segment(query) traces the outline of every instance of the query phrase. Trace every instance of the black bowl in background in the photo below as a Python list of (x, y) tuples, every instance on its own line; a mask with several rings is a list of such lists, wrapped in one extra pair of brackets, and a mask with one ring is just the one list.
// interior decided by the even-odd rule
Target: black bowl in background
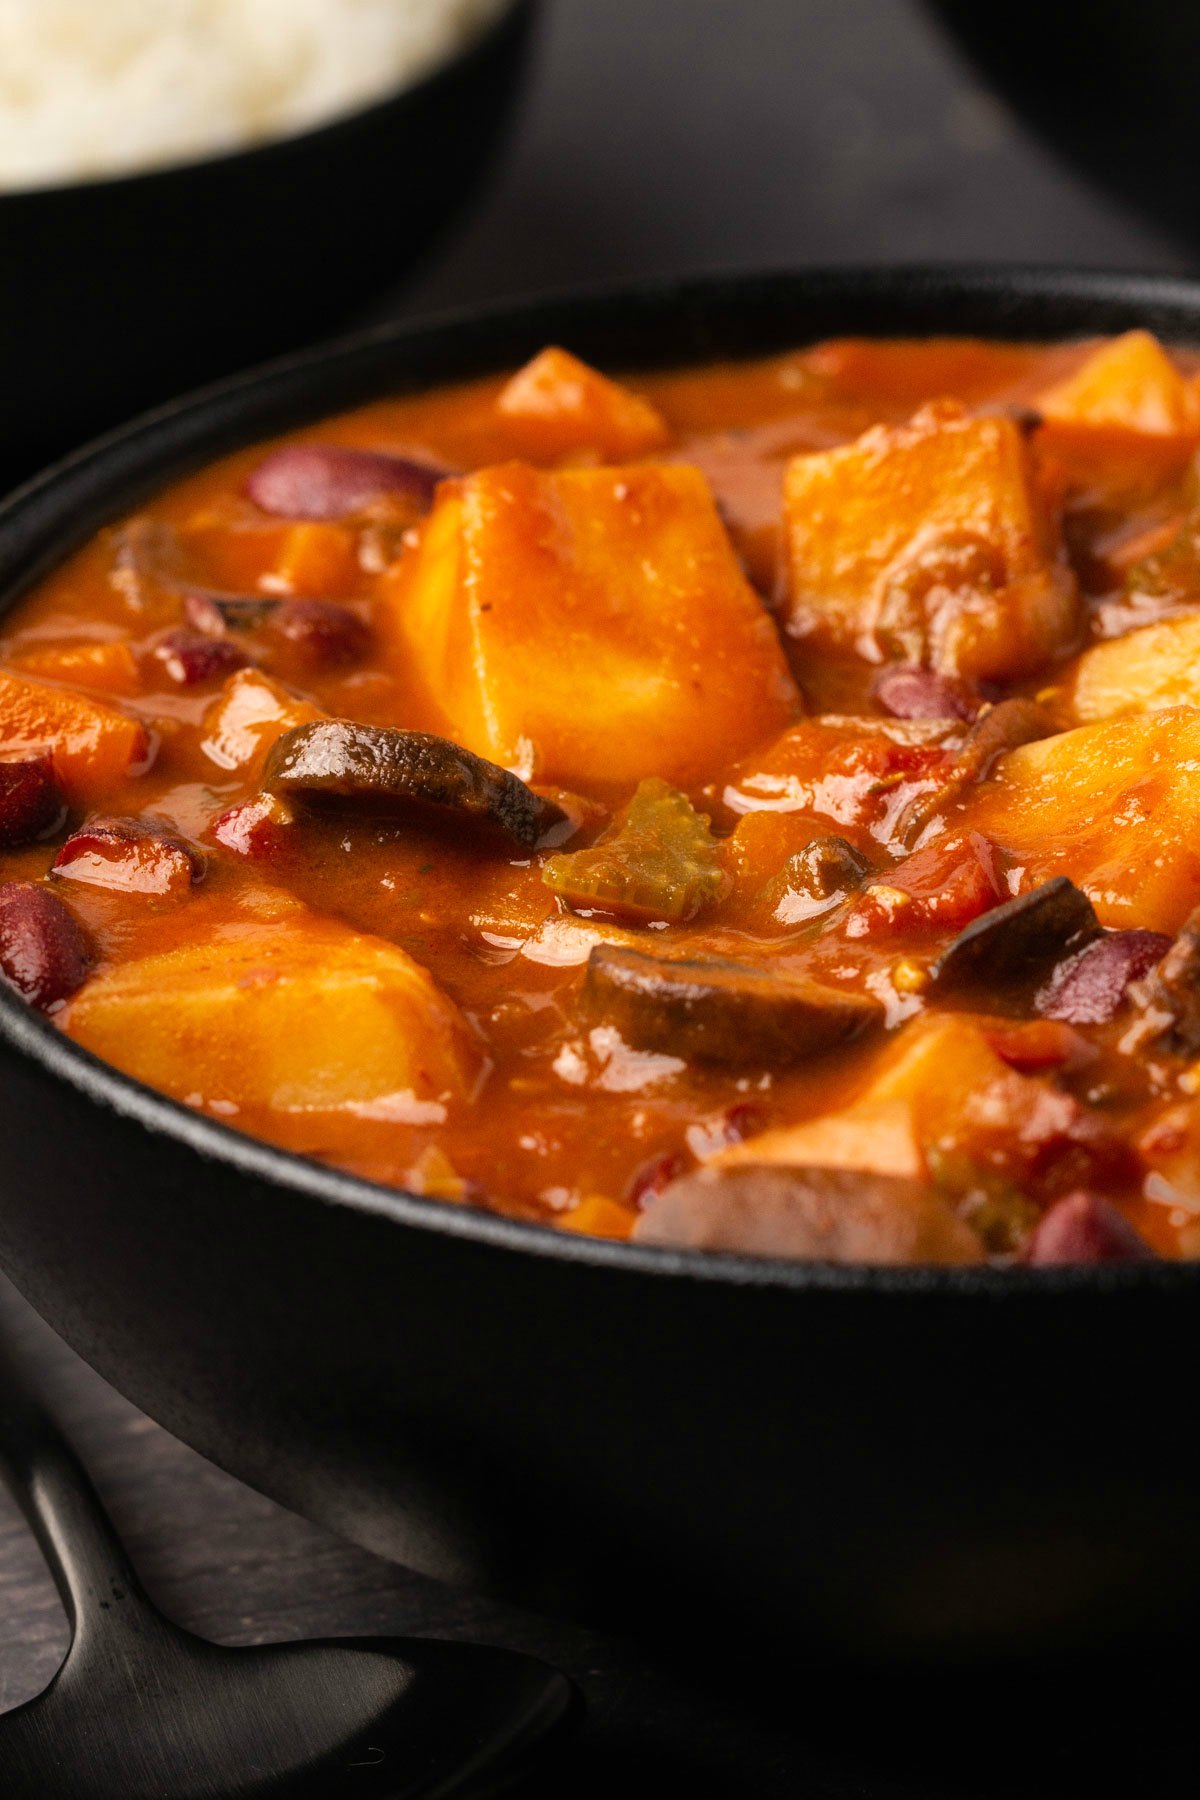
[(1043, 0), (927, 0), (932, 10), (959, 40), (991, 83), (1049, 143), (1135, 212), (1164, 226), (1181, 242), (1194, 248), (1200, 240), (1200, 190), (1197, 182), (1196, 95), (1200, 72), (1200, 11), (1186, 0), (1144, 0), (1134, 8), (1125, 0), (1060, 0), (1048, 7)]
[(0, 488), (91, 436), (180, 391), (297, 346), (333, 328), (417, 263), (482, 182), (517, 96), (538, 0), (516, 0), (478, 38), (419, 82), (367, 107), (314, 129), (240, 151), (113, 179), (0, 193)]
[[(9, 992), (0, 990), (0, 1130), (5, 1148), (0, 1263), (66, 1339), (148, 1412), (217, 1461), (287, 1504), (413, 1566), (531, 1603), (628, 1627), (703, 1624), (708, 1644), (723, 1618), (767, 1629), (777, 1641), (874, 1654), (1031, 1650), (1195, 1627), (1200, 1615), (1194, 1372), (1200, 1364), (1200, 1266), (1175, 1264), (1048, 1270), (842, 1268), (671, 1252), (587, 1240), (384, 1189), (252, 1141), (149, 1091), (82, 1052)], [(540, 304), (376, 332), (279, 364), (163, 410), (69, 460), (0, 507), (0, 610), (95, 528), (164, 482), (231, 448), (380, 394), (513, 365), (553, 340), (611, 368), (765, 351), (832, 333), (979, 333), (1043, 339), (1148, 325), (1169, 339), (1200, 339), (1200, 286), (1171, 280), (1023, 271), (858, 271), (727, 278)]]

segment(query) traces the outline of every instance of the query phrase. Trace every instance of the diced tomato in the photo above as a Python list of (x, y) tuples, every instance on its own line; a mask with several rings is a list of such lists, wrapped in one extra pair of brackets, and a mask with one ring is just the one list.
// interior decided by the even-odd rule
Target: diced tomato
[(880, 880), (869, 885), (847, 919), (846, 930), (850, 937), (926, 931), (957, 931), (1004, 899), (993, 844), (976, 832), (938, 840), (911, 854)]
[(1095, 1047), (1069, 1025), (1050, 1020), (1002, 1022), (986, 1029), (985, 1036), (990, 1047), (1007, 1065), (1023, 1073), (1037, 1073), (1057, 1068), (1069, 1072), (1082, 1067), (1094, 1060), (1098, 1053)]

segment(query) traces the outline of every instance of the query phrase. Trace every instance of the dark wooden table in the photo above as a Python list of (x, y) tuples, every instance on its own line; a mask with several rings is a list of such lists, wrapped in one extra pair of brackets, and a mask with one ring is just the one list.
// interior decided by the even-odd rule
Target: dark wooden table
[[(690, 269), (798, 262), (974, 258), (1183, 268), (1181, 251), (1115, 210), (1028, 140), (906, 0), (550, 0), (541, 56), (513, 150), (476, 219), (423, 278), (384, 310), (403, 314), (541, 287)], [(420, 1633), (488, 1639), (544, 1655), (581, 1681), (591, 1713), (572, 1763), (537, 1785), (558, 1798), (680, 1792), (761, 1800), (803, 1795), (836, 1800), (961, 1800), (986, 1795), (1069, 1800), (1116, 1778), (1140, 1796), (1175, 1795), (1194, 1783), (1193, 1660), (1178, 1654), (1067, 1668), (859, 1678), (780, 1666), (770, 1694), (753, 1695), (763, 1659), (754, 1644), (714, 1642), (689, 1673), (648, 1650), (488, 1605), (393, 1568), (272, 1505), (170, 1438), (88, 1371), (8, 1294), (49, 1373), (64, 1416), (160, 1604), (188, 1627), (229, 1643), (328, 1633)], [(57, 1601), (22, 1526), (0, 1498), (0, 1710), (34, 1694), (53, 1674), (66, 1637)]]

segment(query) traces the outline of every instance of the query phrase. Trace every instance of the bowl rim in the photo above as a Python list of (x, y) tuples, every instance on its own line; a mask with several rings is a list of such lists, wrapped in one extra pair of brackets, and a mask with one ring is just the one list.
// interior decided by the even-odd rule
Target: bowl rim
[[(511, 301), (468, 307), (346, 334), (222, 380), (149, 411), (73, 453), (0, 500), (0, 617), (102, 524), (193, 469), (300, 424), (271, 423), (271, 401), (313, 424), (344, 407), (288, 405), (289, 391), (312, 375), (397, 346), (418, 357), (423, 346), (494, 331), (540, 335), (544, 319), (560, 337), (575, 319), (584, 327), (638, 308), (659, 315), (706, 303), (736, 306), (740, 294), (897, 302), (907, 295), (933, 303), (1052, 304), (1056, 298), (1131, 313), (1160, 310), (1189, 317), (1200, 341), (1200, 281), (1178, 276), (1032, 266), (929, 263), (726, 272), (566, 290)], [(641, 1245), (597, 1238), (385, 1186), (260, 1140), (165, 1096), (78, 1046), (5, 984), (0, 982), (0, 1041), (97, 1106), (241, 1174), (317, 1202), (390, 1219), (407, 1230), (469, 1241), (498, 1252), (582, 1266), (612, 1277), (638, 1275), (731, 1287), (968, 1298), (1200, 1288), (1200, 1261), (1026, 1267), (840, 1264)], [(506, 366), (483, 358), (479, 367), (429, 381), (431, 386)], [(384, 392), (420, 391), (423, 382), (400, 379)], [(166, 464), (150, 479), (145, 465), (165, 450)], [(121, 459), (131, 456), (141, 478), (134, 482)], [(657, 356), (647, 366), (670, 367), (670, 360)], [(1037, 338), (1021, 327), (1011, 337)]]
[(541, 0), (502, 0), (496, 15), (476, 27), (466, 41), (438, 58), (414, 78), (389, 87), (380, 94), (297, 129), (206, 153), (188, 154), (169, 161), (72, 180), (57, 178), (43, 182), (10, 187), (0, 184), (0, 208), (8, 201), (30, 206), (43, 199), (50, 205), (79, 195), (96, 196), (99, 202), (122, 194), (149, 194), (155, 184), (211, 171), (218, 175), (236, 165), (261, 166), (262, 161), (295, 148), (329, 149), (341, 135), (355, 132), (361, 125), (381, 122), (389, 113), (411, 101), (420, 104), (444, 82), (489, 54), (496, 39), (514, 27), (522, 13), (532, 20)]

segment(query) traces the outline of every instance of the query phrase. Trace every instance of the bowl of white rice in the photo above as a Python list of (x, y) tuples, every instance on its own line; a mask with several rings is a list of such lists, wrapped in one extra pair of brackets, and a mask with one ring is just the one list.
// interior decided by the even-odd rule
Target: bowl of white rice
[(476, 191), (498, 151), (524, 66), (536, 0), (0, 0), (0, 482), (164, 397), (325, 334), (401, 279)]

